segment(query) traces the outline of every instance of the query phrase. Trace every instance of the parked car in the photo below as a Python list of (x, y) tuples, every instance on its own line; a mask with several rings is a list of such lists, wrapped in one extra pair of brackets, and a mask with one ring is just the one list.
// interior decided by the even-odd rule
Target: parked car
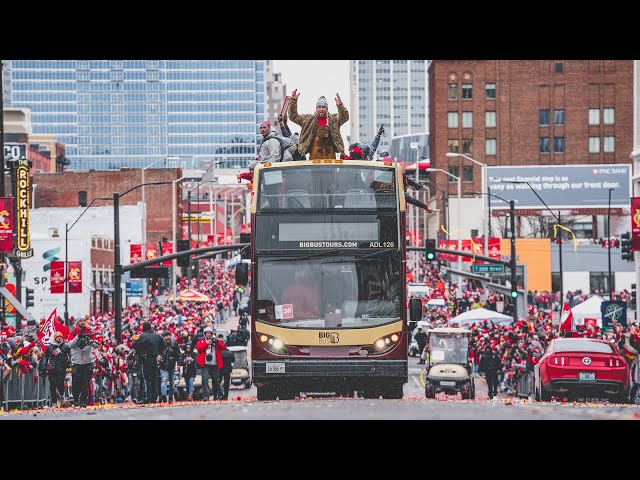
[(616, 344), (604, 340), (580, 338), (559, 338), (551, 341), (540, 361), (534, 368), (534, 388), (536, 400), (547, 401), (551, 400), (552, 396), (569, 396), (608, 397), (616, 403), (627, 403), (630, 386), (630, 370), (625, 359), (620, 353)]

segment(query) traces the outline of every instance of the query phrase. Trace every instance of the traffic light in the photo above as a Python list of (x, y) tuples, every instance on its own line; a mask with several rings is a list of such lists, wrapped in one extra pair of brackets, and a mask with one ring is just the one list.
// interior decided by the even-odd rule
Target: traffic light
[(630, 303), (629, 307), (633, 310), (637, 309), (636, 308), (637, 302), (636, 304), (637, 299), (636, 294), (636, 283), (632, 283), (634, 284), (631, 284), (630, 299)]
[[(189, 250), (189, 240), (178, 240), (177, 243), (178, 248), (178, 252), (181, 252)], [(185, 255), (177, 258), (177, 265), (181, 267), (188, 267), (189, 265), (189, 255)]]
[(511, 287), (511, 291), (510, 294), (513, 299), (514, 297), (514, 299), (518, 297), (517, 285), (513, 285), (512, 283)]
[(436, 240), (434, 239), (426, 239), (425, 245), (426, 251), (426, 257), (427, 261), (431, 261), (435, 260), (436, 256)]
[(34, 289), (29, 288), (25, 286), (25, 292), (26, 302), (25, 304), (26, 308), (33, 307), (34, 305)]
[(629, 231), (621, 235), (622, 241), (621, 239), (622, 259), (628, 261), (634, 261), (634, 257), (632, 247), (632, 241)]

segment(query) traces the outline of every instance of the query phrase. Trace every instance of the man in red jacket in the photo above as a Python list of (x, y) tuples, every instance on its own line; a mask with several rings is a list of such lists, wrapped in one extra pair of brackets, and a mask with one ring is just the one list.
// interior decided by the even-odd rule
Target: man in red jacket
[(213, 399), (218, 401), (222, 396), (220, 381), (219, 371), (223, 366), (223, 361), (221, 352), (226, 349), (225, 343), (216, 338), (211, 327), (204, 328), (204, 337), (200, 338), (196, 345), (197, 356), (196, 363), (201, 370), (202, 382), (203, 399), (207, 400), (211, 394), (208, 383), (210, 377), (212, 380), (212, 387)]

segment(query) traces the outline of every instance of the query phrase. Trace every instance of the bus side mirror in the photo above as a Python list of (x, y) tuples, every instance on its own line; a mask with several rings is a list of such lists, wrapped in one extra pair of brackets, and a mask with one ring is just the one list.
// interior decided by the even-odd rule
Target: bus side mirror
[(244, 262), (241, 262), (236, 265), (235, 275), (235, 279), (236, 285), (240, 285), (245, 286), (248, 284), (249, 264)]
[(410, 303), (409, 307), (410, 321), (415, 322), (421, 320), (423, 312), (423, 308), (421, 299), (417, 299), (413, 298), (415, 299), (410, 299)]

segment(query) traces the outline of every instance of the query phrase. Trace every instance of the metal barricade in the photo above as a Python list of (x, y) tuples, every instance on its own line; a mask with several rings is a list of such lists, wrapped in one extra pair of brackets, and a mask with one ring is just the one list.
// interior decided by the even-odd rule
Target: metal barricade
[(534, 376), (533, 372), (524, 372), (518, 380), (517, 397), (534, 397)]
[(37, 370), (33, 369), (29, 369), (26, 373), (21, 371), (19, 366), (15, 365), (12, 369), (11, 374), (2, 382), (3, 394), (3, 399), (2, 408), (5, 410), (31, 408), (40, 408), (50, 404), (49, 385), (49, 379), (38, 375)]

